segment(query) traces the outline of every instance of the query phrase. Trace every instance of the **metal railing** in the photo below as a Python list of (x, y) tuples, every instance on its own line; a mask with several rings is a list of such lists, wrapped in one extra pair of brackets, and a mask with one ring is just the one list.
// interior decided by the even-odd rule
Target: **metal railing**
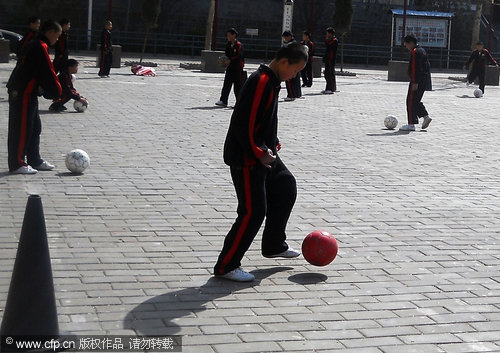
[[(205, 37), (200, 35), (172, 34), (153, 32), (149, 34), (145, 53), (156, 55), (161, 54), (186, 55), (194, 57), (200, 56), (201, 52), (204, 48)], [(365, 45), (345, 43), (343, 51), (344, 64), (375, 65), (387, 65), (391, 57), (391, 50), (390, 46)], [(266, 60), (272, 58), (276, 51), (281, 45), (281, 37), (260, 37), (241, 36), (241, 40), (244, 46), (245, 57)], [(451, 50), (448, 58), (448, 50), (444, 48), (425, 48), (427, 52), (433, 69), (455, 68), (460, 68), (470, 55), (470, 51), (458, 50)], [(145, 32), (135, 32), (113, 31), (113, 42), (122, 46), (122, 52), (141, 52)], [(87, 30), (72, 28), (70, 34), (69, 45), (71, 50), (76, 51), (82, 50), (95, 49), (100, 40), (100, 31), (96, 30), (92, 31), (90, 49), (88, 45)], [(322, 56), (325, 48), (322, 41), (316, 41), (315, 56)], [(226, 37), (217, 37), (216, 50), (224, 51)], [(401, 60), (400, 47), (392, 48), (393, 60)], [(25, 28), (12, 27), (7, 29), (20, 33), (24, 33)], [(341, 46), (339, 45), (337, 60), (340, 63)], [(408, 60), (408, 52), (404, 50), (403, 60)], [(491, 53), (495, 57), (500, 57), (500, 53)]]

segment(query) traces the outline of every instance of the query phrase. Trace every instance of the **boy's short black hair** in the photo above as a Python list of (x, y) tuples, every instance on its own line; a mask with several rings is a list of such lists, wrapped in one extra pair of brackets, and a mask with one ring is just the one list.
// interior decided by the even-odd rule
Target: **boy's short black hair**
[(53, 20), (51, 20), (49, 19), (42, 24), (40, 28), (40, 33), (44, 34), (51, 30), (53, 30), (56, 32), (61, 32), (62, 30), (62, 29), (59, 23)]
[(409, 34), (404, 37), (404, 42), (407, 43), (413, 42), (415, 44), (419, 43), (418, 42), (417, 38), (413, 34)]
[(40, 17), (36, 16), (31, 16), (28, 18), (28, 22), (29, 24), (37, 22), (39, 19), (40, 21)]
[(104, 26), (111, 25), (112, 23), (112, 21), (108, 19), (109, 20), (105, 20), (104, 22)]
[(288, 36), (293, 37), (293, 35), (291, 31), (287, 30), (285, 30), (282, 35), (282, 37)]
[(79, 65), (79, 62), (75, 59), (71, 59), (73, 58), (66, 60), (66, 66), (68, 67), (72, 67), (76, 65)]
[(309, 37), (311, 36), (310, 32), (306, 30), (302, 32), (304, 33), (303, 34)]
[(62, 26), (67, 24), (71, 22), (70, 21), (68, 18), (62, 18), (61, 20), (60, 18), (59, 24)]
[(307, 62), (308, 56), (307, 50), (305, 46), (297, 42), (293, 42), (286, 46), (281, 47), (275, 54), (275, 60), (279, 61), (285, 57), (288, 61), (291, 66), (292, 65), (296, 64), (302, 61)]
[(485, 44), (481, 41), (479, 41), (475, 43), (477, 44), (475, 45), (483, 45)]
[(230, 33), (230, 34), (238, 36), (238, 33), (235, 28), (231, 28), (227, 30), (226, 33)]
[(326, 32), (331, 34), (334, 35), (335, 35), (335, 29), (332, 27), (328, 27), (326, 30)]

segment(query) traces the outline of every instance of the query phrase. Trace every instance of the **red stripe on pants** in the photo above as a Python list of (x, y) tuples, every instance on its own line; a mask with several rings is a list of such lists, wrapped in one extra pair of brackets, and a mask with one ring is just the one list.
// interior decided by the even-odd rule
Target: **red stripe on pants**
[(240, 227), (237, 232), (235, 239), (231, 247), (224, 258), (221, 264), (220, 270), (219, 272), (223, 274), (225, 273), (225, 267), (230, 263), (232, 258), (240, 245), (242, 238), (246, 231), (250, 220), (252, 215), (252, 197), (250, 183), (250, 174), (249, 167), (244, 167), (243, 170), (244, 185), (246, 213), (242, 220)]
[(33, 78), (28, 84), (23, 94), (21, 121), (19, 141), (17, 158), (20, 165), (25, 165), (24, 159), (26, 142), (27, 129), (28, 109), (31, 97), (35, 85), (35, 81)]

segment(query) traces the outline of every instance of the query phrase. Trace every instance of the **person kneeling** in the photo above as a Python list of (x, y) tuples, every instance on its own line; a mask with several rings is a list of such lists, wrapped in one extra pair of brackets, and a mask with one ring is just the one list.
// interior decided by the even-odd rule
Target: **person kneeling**
[(59, 112), (63, 111), (67, 109), (64, 105), (70, 100), (73, 99), (79, 101), (85, 105), (89, 105), (87, 99), (79, 94), (74, 87), (72, 76), (78, 72), (78, 68), (79, 64), (77, 60), (73, 59), (68, 59), (67, 64), (62, 70), (58, 77), (60, 83), (62, 88), (62, 95), (60, 99), (54, 100), (52, 105), (49, 108), (50, 111)]

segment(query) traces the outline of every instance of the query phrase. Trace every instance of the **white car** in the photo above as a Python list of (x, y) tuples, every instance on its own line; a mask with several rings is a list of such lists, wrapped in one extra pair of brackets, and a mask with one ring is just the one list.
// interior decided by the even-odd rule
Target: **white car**
[(17, 53), (17, 50), (19, 42), (23, 37), (23, 36), (17, 33), (10, 31), (2, 29), (0, 29), (0, 39), (5, 39), (10, 41), (10, 52), (13, 53)]

